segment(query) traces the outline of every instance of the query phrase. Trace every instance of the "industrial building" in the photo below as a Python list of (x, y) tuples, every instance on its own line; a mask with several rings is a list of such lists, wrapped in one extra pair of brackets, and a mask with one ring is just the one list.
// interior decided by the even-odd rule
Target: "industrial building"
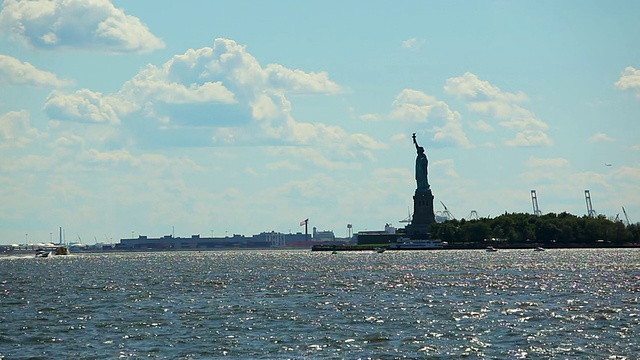
[(310, 247), (313, 243), (310, 235), (301, 233), (287, 234), (276, 232), (264, 232), (257, 235), (247, 236), (235, 234), (231, 237), (227, 236), (223, 237), (202, 237), (199, 235), (194, 235), (186, 238), (169, 235), (157, 238), (151, 238), (142, 235), (137, 238), (130, 238), (120, 239), (120, 243), (116, 245), (116, 249), (123, 250), (144, 250), (148, 249), (163, 250), (192, 250), (201, 249), (203, 250), (237, 248), (248, 248), (252, 249), (265, 248), (283, 248)]
[(357, 240), (357, 245), (374, 245), (395, 243), (399, 237), (405, 236), (404, 229), (397, 229), (389, 224), (385, 224), (385, 228), (384, 231), (361, 231), (356, 234)]

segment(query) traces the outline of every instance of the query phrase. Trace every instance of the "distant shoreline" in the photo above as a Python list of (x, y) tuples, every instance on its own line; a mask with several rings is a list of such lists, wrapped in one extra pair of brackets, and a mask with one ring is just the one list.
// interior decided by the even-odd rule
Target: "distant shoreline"
[[(383, 248), (388, 251), (430, 251), (463, 250), (485, 250), (487, 246), (491, 246), (499, 250), (535, 250), (540, 245), (532, 246), (512, 246), (486, 245), (460, 246), (450, 245), (439, 248), (409, 249), (389, 249), (387, 245), (384, 244), (380, 245), (314, 245), (310, 251), (374, 251), (380, 248)], [(582, 246), (560, 246), (542, 247), (546, 250), (571, 249), (633, 249), (640, 248), (640, 244), (631, 244), (627, 245), (604, 245)]]
[[(310, 248), (239, 248), (194, 249), (153, 249), (117, 250), (87, 250), (71, 252), (70, 255), (93, 254), (113, 254), (142, 253), (189, 252), (194, 253), (224, 251), (272, 251), (293, 250), (319, 252), (359, 252), (366, 251), (370, 252), (377, 251), (380, 247), (392, 252), (401, 251), (439, 251), (462, 250), (484, 250), (487, 248), (478, 246), (473, 247), (450, 246), (439, 248), (415, 249), (389, 249), (385, 246), (372, 246), (368, 245), (364, 246), (352, 245), (317, 245)], [(621, 246), (568, 246), (546, 247), (543, 250), (602, 249), (640, 249), (640, 245), (623, 245)], [(35, 251), (29, 250), (18, 250), (0, 253), (0, 257), (33, 255), (35, 258)], [(536, 247), (512, 246), (503, 247), (497, 246), (492, 246), (498, 250), (529, 250), (534, 251)]]

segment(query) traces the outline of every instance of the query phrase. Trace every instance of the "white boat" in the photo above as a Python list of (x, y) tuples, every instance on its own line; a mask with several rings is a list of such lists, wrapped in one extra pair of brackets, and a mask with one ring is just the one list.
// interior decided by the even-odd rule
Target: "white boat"
[(492, 246), (488, 246), (486, 249), (487, 252), (496, 252), (499, 250), (497, 249), (496, 248)]
[(383, 247), (377, 247), (373, 249), (378, 253), (382, 253), (387, 249)]
[(69, 249), (68, 247), (64, 245), (46, 244), (45, 245), (41, 247), (36, 250), (36, 257), (47, 257), (50, 255), (68, 255), (70, 254)]
[(546, 250), (542, 247), (537, 247), (533, 250), (536, 251), (544, 251)]
[(444, 244), (440, 239), (417, 239), (403, 238), (399, 238), (395, 243), (391, 243), (388, 247), (389, 250), (415, 250), (438, 249), (443, 248)]
[(51, 253), (51, 251), (47, 251), (43, 249), (37, 249), (36, 252), (35, 257), (38, 258), (44, 258), (48, 257)]

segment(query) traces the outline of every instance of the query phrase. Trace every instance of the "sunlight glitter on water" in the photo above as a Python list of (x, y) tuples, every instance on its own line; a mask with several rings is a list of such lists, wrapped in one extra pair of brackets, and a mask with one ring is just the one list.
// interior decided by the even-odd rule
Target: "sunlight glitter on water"
[[(475, 357), (506, 358), (606, 358), (612, 356), (630, 356), (638, 352), (640, 251), (632, 250), (557, 250), (538, 253), (517, 250), (494, 253), (467, 251), (357, 253), (332, 254), (303, 251), (228, 251), (195, 253), (185, 252), (77, 255), (63, 259), (0, 259), (2, 306), (0, 310), (0, 355), (10, 358), (17, 356), (52, 357), (96, 357), (209, 358), (223, 356), (242, 358), (385, 358), (433, 356), (439, 358)], [(59, 284), (62, 278), (65, 286), (51, 286), (35, 295), (32, 289), (47, 284)]]

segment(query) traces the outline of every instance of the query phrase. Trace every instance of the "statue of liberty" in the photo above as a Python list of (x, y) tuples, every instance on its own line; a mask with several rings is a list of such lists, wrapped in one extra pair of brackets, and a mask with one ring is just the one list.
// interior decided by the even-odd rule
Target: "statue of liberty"
[(423, 147), (419, 146), (416, 140), (416, 133), (413, 133), (412, 138), (413, 138), (413, 142), (416, 148), (417, 154), (415, 168), (415, 176), (417, 184), (417, 192), (425, 192), (431, 190), (428, 181), (428, 160)]

